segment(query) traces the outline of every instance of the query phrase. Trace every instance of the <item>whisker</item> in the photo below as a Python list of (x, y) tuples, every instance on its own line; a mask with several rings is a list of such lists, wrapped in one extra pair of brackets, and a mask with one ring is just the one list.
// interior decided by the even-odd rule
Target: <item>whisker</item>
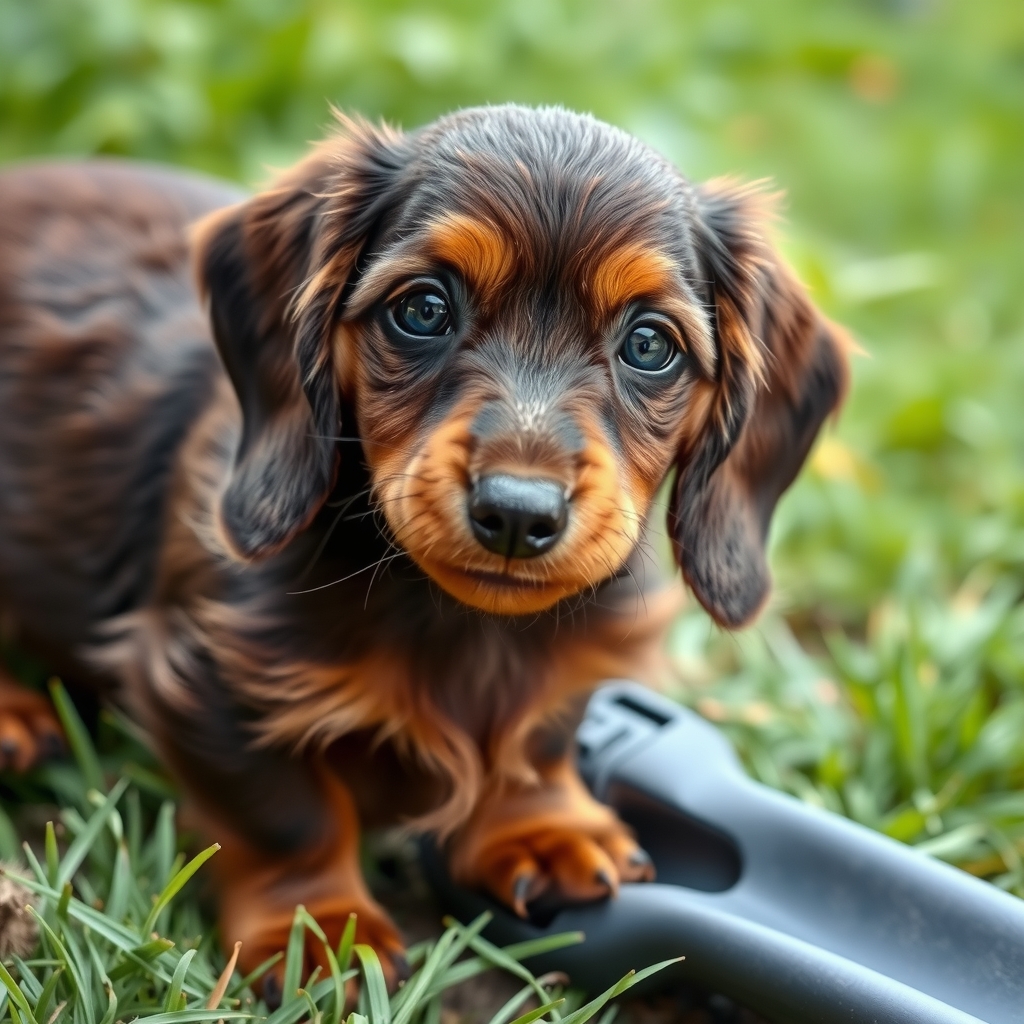
[(347, 503), (350, 503), (361, 497), (368, 495), (372, 489), (371, 485), (353, 494), (335, 501), (329, 501), (324, 503), (325, 507), (336, 508)]
[[(365, 594), (363, 609), (366, 610), (368, 603), (371, 590), (379, 569), (386, 561), (389, 565), (398, 555), (405, 553), (401, 550), (396, 549), (395, 554), (388, 556), (382, 557), (376, 564)], [(397, 547), (391, 543), (392, 548)]]
[(639, 617), (639, 605), (642, 601), (645, 616), (648, 614), (648, 608), (646, 602), (646, 596), (643, 588), (634, 573), (627, 560), (622, 566), (628, 576), (633, 583), (639, 600), (635, 606), (634, 617), (633, 623), (625, 635), (627, 637), (631, 634), (632, 630), (637, 624)]
[(384, 448), (395, 451), (399, 451), (407, 454), (411, 454), (417, 450), (416, 447), (389, 444), (385, 442), (374, 441), (366, 438), (356, 437), (313, 434), (305, 435), (312, 439), (331, 441), (337, 442), (358, 443), (363, 445)]
[(393, 554), (384, 556), (376, 562), (361, 568), (345, 576), (327, 583), (309, 589), (291, 592), (287, 592), (288, 596), (296, 596), (316, 592), (346, 581), (372, 568), (375, 568), (385, 561), (390, 561), (405, 554), (404, 550), (398, 550)]
[[(359, 498), (370, 495), (375, 485), (372, 485), (336, 502), (325, 503), (325, 507), (339, 508), (339, 511), (326, 530), (310, 560), (297, 578), (298, 583), (308, 576), (323, 553), (339, 522), (348, 522), (377, 512), (377, 509), (371, 509), (365, 513), (360, 513), (350, 516), (343, 515)], [(418, 479), (419, 474), (395, 473), (383, 478), (382, 483), (402, 477)], [(386, 501), (398, 500), (401, 496), (386, 499), (380, 498), (374, 499), (377, 504), (382, 504)], [(424, 491), (417, 494), (405, 495), (407, 497), (421, 497)], [(291, 593), (304, 593), (305, 591)]]
[(305, 569), (299, 575), (296, 582), (300, 582), (306, 578), (322, 554), (334, 531), (346, 511), (363, 492), (358, 492), (342, 504), (338, 512), (326, 530)]

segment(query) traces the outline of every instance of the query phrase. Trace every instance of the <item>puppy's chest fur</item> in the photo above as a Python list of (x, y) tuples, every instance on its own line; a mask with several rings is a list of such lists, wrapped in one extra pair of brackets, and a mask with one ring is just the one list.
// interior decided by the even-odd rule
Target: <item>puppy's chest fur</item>
[[(388, 745), (397, 758), (459, 785), (451, 789), (466, 806), (485, 779), (495, 775), (529, 778), (534, 764), (564, 752), (582, 705), (579, 698), (603, 678), (652, 670), (659, 635), (679, 602), (679, 587), (664, 585), (652, 560), (639, 549), (624, 572), (584, 594), (539, 615), (507, 618), (476, 611), (447, 596), (388, 538), (374, 505), (358, 444), (344, 447), (335, 492), (306, 532), (279, 554), (262, 563), (241, 567), (224, 554), (214, 523), (215, 504), (238, 433), (238, 414), (224, 382), (184, 445), (172, 485), (172, 508), (153, 607), (141, 616), (156, 616), (178, 638), (169, 649), (188, 648), (214, 664), (208, 683), (228, 692), (246, 717), (255, 744), (290, 749), (346, 750), (361, 736)], [(169, 666), (148, 676), (179, 680), (182, 701), (194, 683)]]

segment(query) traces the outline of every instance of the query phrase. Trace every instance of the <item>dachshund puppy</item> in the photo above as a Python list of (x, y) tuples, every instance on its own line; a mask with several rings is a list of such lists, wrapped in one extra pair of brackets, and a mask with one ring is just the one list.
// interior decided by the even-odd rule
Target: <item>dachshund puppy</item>
[[(350, 121), (269, 189), (250, 198), (187, 174), (109, 162), (12, 168), (0, 180), (0, 601), (6, 622), (62, 671), (110, 685), (146, 730), (215, 840), (224, 942), (243, 940), (243, 970), (284, 946), (295, 903), (304, 902), (334, 941), (354, 910), (360, 939), (380, 950), (393, 980), (402, 972), (402, 939), (362, 882), (358, 860), (359, 827), (406, 820), (443, 838), (456, 879), (488, 890), (522, 915), (540, 893), (586, 901), (653, 875), (650, 861), (612, 812), (590, 798), (573, 768), (573, 733), (590, 691), (606, 676), (644, 676), (678, 602), (678, 586), (659, 579), (644, 531), (669, 478), (668, 528), (685, 582), (719, 624), (740, 627), (758, 612), (770, 587), (764, 549), (771, 513), (847, 385), (844, 335), (816, 311), (765, 235), (769, 206), (756, 190), (721, 182), (693, 186), (659, 155), (618, 129), (562, 110), (505, 106), (461, 111), (409, 135)], [(24, 764), (54, 727), (46, 708), (0, 689), (0, 736)]]

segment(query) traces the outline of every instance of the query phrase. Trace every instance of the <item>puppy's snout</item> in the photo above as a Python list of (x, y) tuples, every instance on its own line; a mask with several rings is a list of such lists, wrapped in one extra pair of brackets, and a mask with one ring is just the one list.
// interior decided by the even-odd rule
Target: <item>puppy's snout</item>
[(476, 539), (488, 550), (508, 558), (528, 558), (540, 555), (554, 547), (564, 532), (568, 517), (567, 500), (562, 486), (552, 480), (523, 478), (510, 475), (490, 475), (479, 479), (470, 493), (468, 510), (471, 527)]

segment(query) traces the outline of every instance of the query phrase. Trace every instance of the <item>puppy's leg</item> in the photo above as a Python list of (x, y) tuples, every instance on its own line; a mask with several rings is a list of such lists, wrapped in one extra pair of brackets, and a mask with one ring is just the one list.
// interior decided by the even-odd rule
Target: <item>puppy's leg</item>
[(21, 685), (0, 667), (0, 768), (13, 769), (20, 772), (26, 770), (39, 760), (60, 754), (64, 749), (63, 734), (53, 708), (46, 697)]
[[(240, 838), (221, 829), (222, 849), (214, 861), (220, 879), (220, 924), (225, 945), (241, 940), (244, 959), (243, 970), (249, 970), (286, 947), (296, 905), (302, 904), (322, 927), (332, 947), (336, 947), (351, 913), (357, 914), (356, 941), (372, 945), (378, 953), (390, 986), (408, 974), (401, 937), (385, 912), (369, 893), (361, 874), (359, 859), (359, 829), (352, 798), (345, 786), (325, 773), (322, 779), (331, 827), (318, 843), (285, 856), (268, 855)], [(329, 964), (322, 943), (307, 931), (306, 971), (317, 965), (329, 971)], [(272, 1005), (279, 999), (283, 968), (282, 962), (264, 979), (263, 992)]]
[[(335, 947), (351, 913), (357, 914), (357, 939), (376, 948), (389, 981), (396, 982), (406, 969), (401, 937), (383, 910), (372, 898), (360, 875), (358, 822), (350, 793), (322, 764), (278, 750), (256, 748), (246, 712), (234, 703), (219, 684), (211, 661), (195, 659), (187, 699), (162, 702), (155, 689), (148, 693), (146, 717), (168, 760), (183, 783), (204, 831), (223, 846), (210, 865), (219, 878), (221, 939), (228, 949), (239, 939), (243, 942), (239, 966), (244, 974), (286, 946), (296, 904), (303, 904), (319, 923)], [(307, 931), (307, 967), (327, 961), (321, 943)], [(264, 992), (271, 1001), (280, 993), (283, 964), (264, 981)]]
[(539, 784), (532, 787), (506, 785), (485, 794), (470, 821), (452, 842), (450, 865), (453, 876), (461, 884), (487, 889), (522, 916), (526, 916), (528, 903), (544, 893), (570, 901), (584, 901), (615, 894), (621, 882), (653, 880), (654, 872), (650, 859), (612, 810), (593, 799), (579, 777), (568, 753), (538, 768)]

